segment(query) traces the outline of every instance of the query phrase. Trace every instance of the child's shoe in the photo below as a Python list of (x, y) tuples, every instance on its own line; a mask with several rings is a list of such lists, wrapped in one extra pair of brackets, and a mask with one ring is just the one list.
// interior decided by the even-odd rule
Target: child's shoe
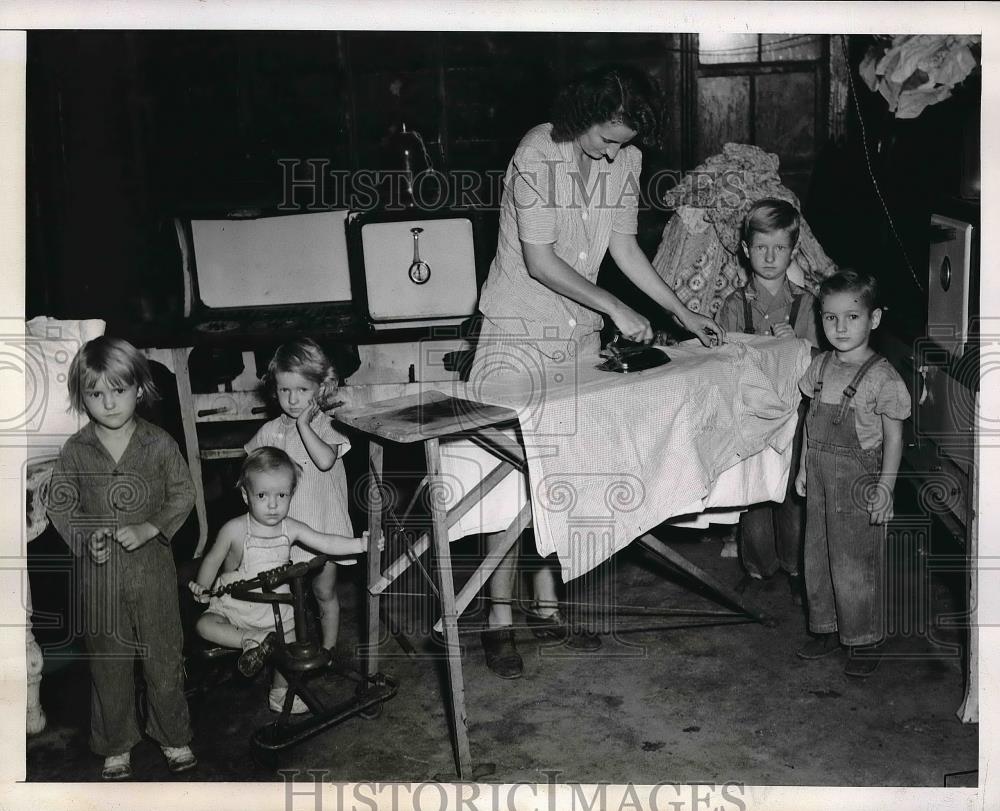
[(866, 678), (872, 675), (878, 667), (881, 661), (881, 656), (870, 648), (851, 647), (849, 650), (848, 659), (844, 672), (847, 676), (860, 679)]
[(197, 760), (190, 747), (186, 745), (178, 747), (161, 746), (161, 750), (166, 758), (169, 770), (173, 773), (180, 773), (191, 769), (197, 766)]
[(726, 529), (722, 537), (723, 543), (722, 549), (720, 553), (720, 557), (725, 558), (738, 558), (738, 525), (732, 525)]
[[(269, 708), (275, 712), (281, 712), (287, 695), (287, 688), (279, 688), (272, 688), (269, 692)], [(307, 705), (296, 695), (293, 700), (290, 713), (294, 715), (299, 714), (303, 714), (309, 712)]]
[(246, 677), (252, 677), (260, 671), (273, 650), (277, 639), (275, 632), (270, 632), (258, 645), (253, 639), (243, 639), (244, 649), (238, 660), (237, 665), (239, 672)]
[(801, 574), (791, 574), (790, 572), (787, 576), (789, 588), (791, 595), (792, 603), (797, 606), (802, 606), (804, 602), (803, 596), (804, 594), (804, 584)]
[(753, 598), (759, 597), (761, 592), (765, 589), (766, 583), (764, 579), (757, 575), (746, 573), (741, 578), (734, 586), (734, 591), (738, 594)]
[(795, 653), (800, 658), (809, 660), (822, 658), (839, 650), (840, 648), (839, 636), (837, 632), (832, 632), (817, 635)]
[(106, 757), (104, 763), (102, 771), (102, 778), (106, 780), (123, 780), (130, 779), (132, 775), (130, 760), (130, 751), (120, 754)]

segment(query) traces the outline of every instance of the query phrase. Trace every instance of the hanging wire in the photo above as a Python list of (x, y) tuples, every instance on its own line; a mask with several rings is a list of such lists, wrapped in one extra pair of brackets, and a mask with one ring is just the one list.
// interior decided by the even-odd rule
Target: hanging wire
[[(787, 50), (804, 44), (808, 41), (817, 40), (820, 35), (806, 34), (796, 34), (779, 40), (775, 40), (767, 43), (759, 42), (751, 45), (729, 48), (705, 50), (705, 55), (738, 55), (746, 53), (757, 53), (758, 45), (765, 50)], [(689, 52), (690, 49), (681, 48), (679, 49), (668, 49), (680, 52)], [(759, 34), (755, 36), (763, 36)]]
[(427, 169), (433, 169), (433, 165), (427, 148), (421, 133), (412, 129), (407, 132), (416, 138), (422, 150), (425, 163)]
[(855, 87), (846, 41), (846, 35), (839, 35), (846, 62), (848, 66), (848, 76), (851, 95), (858, 118), (862, 134), (862, 146), (868, 171), (873, 187), (885, 213), (890, 229), (918, 289), (924, 293), (924, 288), (912, 265), (902, 240), (897, 230), (888, 206), (882, 194), (872, 166), (868, 149), (866, 129)]

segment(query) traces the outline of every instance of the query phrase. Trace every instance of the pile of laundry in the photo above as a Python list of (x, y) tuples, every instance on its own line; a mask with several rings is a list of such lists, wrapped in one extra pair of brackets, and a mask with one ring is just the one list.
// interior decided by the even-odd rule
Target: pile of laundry
[(979, 64), (981, 36), (943, 35), (903, 35), (883, 38), (869, 48), (859, 67), (861, 77), (872, 91), (878, 91), (887, 100), (889, 108), (900, 119), (916, 118), (927, 107), (950, 97), (953, 88), (965, 79)]
[[(780, 181), (778, 156), (751, 145), (726, 143), (722, 151), (686, 174), (679, 184), (666, 193), (663, 203), (676, 211), (665, 227), (653, 266), (689, 309), (714, 316), (730, 292), (746, 283), (746, 270), (740, 257), (740, 229), (746, 213), (755, 202), (764, 198), (785, 199), (801, 212), (800, 200)], [(803, 218), (799, 240), (788, 274), (791, 280), (815, 292), (819, 283), (837, 269)]]

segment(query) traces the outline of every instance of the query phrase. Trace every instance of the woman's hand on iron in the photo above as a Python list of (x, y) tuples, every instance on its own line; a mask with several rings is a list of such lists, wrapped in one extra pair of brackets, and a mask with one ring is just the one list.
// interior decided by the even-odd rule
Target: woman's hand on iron
[(683, 312), (676, 316), (686, 330), (694, 334), (706, 347), (718, 346), (724, 343), (726, 338), (725, 331), (721, 326), (711, 319), (703, 315), (691, 311), (685, 308)]
[(653, 338), (653, 331), (649, 321), (626, 305), (622, 304), (610, 315), (622, 337), (628, 340), (639, 343), (650, 343)]

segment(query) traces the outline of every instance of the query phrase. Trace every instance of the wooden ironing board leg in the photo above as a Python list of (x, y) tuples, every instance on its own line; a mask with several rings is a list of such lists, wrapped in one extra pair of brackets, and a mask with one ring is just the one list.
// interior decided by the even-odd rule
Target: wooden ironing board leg
[(381, 576), (381, 554), (377, 549), (378, 540), (383, 536), (383, 507), (382, 498), (383, 448), (381, 444), (372, 438), (369, 443), (368, 518), (367, 523), (370, 539), (369, 551), (366, 557), (367, 576), (366, 582), (369, 587), (367, 598), (367, 649), (365, 653), (365, 674), (370, 677), (377, 673), (379, 664), (378, 648), (380, 640), (380, 593), (372, 593), (370, 586)]
[[(469, 578), (456, 597), (456, 612), (459, 617), (484, 587), (490, 578), (503, 561), (520, 536), (531, 524), (531, 505), (526, 503), (513, 523), (506, 529), (503, 538), (497, 547), (493, 549), (486, 555), (478, 568)], [(443, 618), (434, 625), (434, 631), (440, 632), (442, 628)]]
[(429, 482), (429, 498), (432, 522), (432, 537), (442, 613), (444, 642), (447, 655), (447, 668), (451, 698), (451, 717), (457, 769), (459, 779), (469, 778), (472, 774), (472, 764), (468, 736), (466, 707), (456, 605), (450, 551), (446, 509), (442, 499), (436, 497), (435, 488), (441, 486), (441, 462), (439, 442), (436, 437), (425, 441), (425, 452)]
[(702, 569), (689, 561), (660, 540), (647, 533), (636, 540), (636, 542), (658, 557), (667, 562), (710, 589), (717, 596), (727, 602), (738, 607), (745, 614), (760, 622), (768, 622), (768, 616), (749, 604), (738, 594), (732, 589), (722, 584)]

